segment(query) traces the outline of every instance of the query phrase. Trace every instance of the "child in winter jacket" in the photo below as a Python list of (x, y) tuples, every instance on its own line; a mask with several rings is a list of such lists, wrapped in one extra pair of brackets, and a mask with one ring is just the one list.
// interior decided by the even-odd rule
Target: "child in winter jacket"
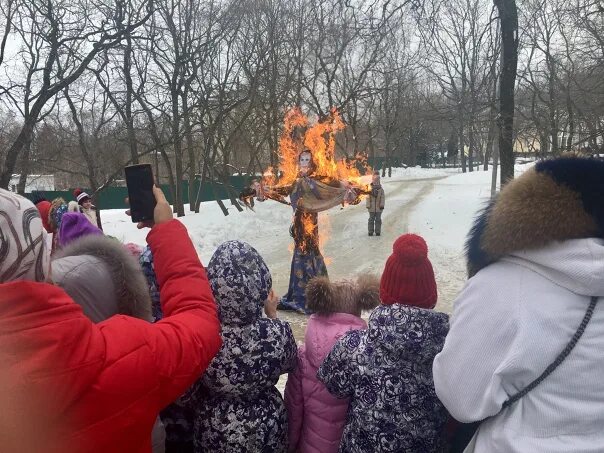
[(354, 330), (343, 336), (336, 344), (319, 369), (317, 376), (334, 396), (351, 399), (340, 448), (340, 452), (420, 452), (425, 453), (443, 451), (443, 430), (448, 414), (436, 396), (432, 376), (432, 365), (434, 357), (442, 348), (448, 329), (448, 316), (433, 310), (437, 299), (436, 284), (432, 267), (427, 257), (427, 245), (421, 237), (407, 233), (395, 241), (392, 254), (388, 259), (380, 282), (380, 297), (382, 305), (374, 310), (370, 317), (367, 330)]
[(51, 253), (53, 253), (60, 247), (59, 242), (59, 233), (63, 215), (68, 212), (68, 206), (64, 199), (59, 197), (52, 200), (48, 213), (48, 223), (51, 234), (52, 232)]
[(379, 303), (379, 280), (371, 276), (363, 276), (355, 282), (346, 280), (334, 283), (330, 283), (327, 277), (318, 277), (311, 280), (306, 289), (306, 308), (314, 312), (309, 318), (305, 336), (305, 343), (298, 349), (298, 365), (295, 372), (289, 374), (285, 392), (285, 402), (288, 414), (289, 432), (289, 447), (291, 452), (314, 453), (334, 453), (338, 451), (348, 408), (348, 399), (338, 399), (331, 395), (316, 376), (319, 367), (338, 339), (351, 330), (367, 328), (366, 322), (360, 317), (361, 311), (375, 308)]
[(219, 246), (210, 261), (207, 270), (210, 283), (218, 308), (223, 346), (203, 375), (185, 398), (195, 409), (194, 436), (195, 451), (216, 453), (249, 452), (270, 452), (275, 453), (287, 451), (287, 423), (286, 412), (282, 397), (275, 386), (281, 374), (292, 371), (295, 367), (297, 347), (289, 324), (277, 319), (262, 318), (262, 310), (272, 288), (271, 274), (263, 259), (253, 247), (241, 241), (230, 241)]
[(49, 212), (51, 207), (51, 203), (39, 192), (34, 192), (32, 201), (38, 210), (43, 224), (43, 226), (47, 233), (52, 233), (49, 222)]
[(85, 215), (88, 220), (91, 224), (100, 228), (100, 226), (97, 221), (96, 210), (89, 195), (81, 189), (76, 189), (74, 192), (74, 197), (75, 197), (81, 213)]
[(366, 206), (369, 213), (368, 226), (368, 236), (374, 236), (372, 235), (381, 236), (381, 231), (382, 220), (381, 218), (385, 205), (385, 193), (381, 183), (379, 171), (375, 171), (372, 177), (371, 191), (366, 200)]

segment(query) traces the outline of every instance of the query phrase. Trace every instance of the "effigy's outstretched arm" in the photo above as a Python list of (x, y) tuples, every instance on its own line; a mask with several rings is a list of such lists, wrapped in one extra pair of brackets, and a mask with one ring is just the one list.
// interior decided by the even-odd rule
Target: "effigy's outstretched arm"
[(262, 202), (268, 199), (270, 199), (286, 205), (292, 205), (284, 198), (292, 193), (293, 185), (281, 186), (266, 186), (258, 183), (255, 187), (247, 187), (242, 190), (239, 195), (239, 199), (248, 206), (251, 199), (255, 197), (258, 201)]
[(356, 205), (360, 203), (362, 199), (363, 195), (368, 195), (372, 192), (364, 187), (360, 186), (352, 181), (342, 180), (336, 180), (340, 185), (340, 187), (346, 191), (344, 195), (344, 202), (351, 205)]
[(355, 205), (359, 204), (362, 200), (363, 195), (368, 195), (372, 192), (365, 188), (355, 185), (350, 185), (348, 188), (347, 198), (348, 198), (347, 202), (351, 205)]

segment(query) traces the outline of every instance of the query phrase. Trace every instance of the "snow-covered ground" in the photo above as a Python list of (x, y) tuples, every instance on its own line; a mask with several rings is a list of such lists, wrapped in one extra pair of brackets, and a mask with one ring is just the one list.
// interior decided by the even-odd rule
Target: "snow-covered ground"
[[(465, 237), (477, 212), (490, 197), (491, 172), (460, 173), (460, 169), (431, 169), (409, 168), (393, 170), (392, 177), (382, 179), (386, 195), (386, 208), (383, 215), (382, 237), (367, 237), (367, 214), (364, 203), (342, 209), (334, 208), (319, 215), (321, 235), (326, 238), (322, 247), (331, 279), (350, 278), (360, 273), (370, 272), (379, 275), (391, 251), (392, 243), (401, 233), (410, 232), (422, 235), (427, 241), (439, 289), (438, 311), (451, 312), (453, 301), (466, 280), (464, 252)], [(255, 211), (247, 210), (240, 212), (229, 206), (229, 216), (224, 216), (215, 201), (203, 203), (199, 214), (189, 213), (180, 220), (185, 224), (203, 262), (207, 263), (217, 246), (226, 240), (239, 239), (249, 242), (263, 255), (273, 275), (273, 285), (279, 295), (287, 291), (293, 243), (288, 230), (293, 215), (289, 206), (269, 201), (256, 204)], [(121, 210), (108, 210), (102, 212), (104, 231), (124, 242), (145, 243), (146, 232), (137, 230)], [(291, 321), (297, 338), (302, 339), (306, 320), (305, 316), (280, 312), (280, 316)], [(517, 167), (518, 174), (531, 164)]]

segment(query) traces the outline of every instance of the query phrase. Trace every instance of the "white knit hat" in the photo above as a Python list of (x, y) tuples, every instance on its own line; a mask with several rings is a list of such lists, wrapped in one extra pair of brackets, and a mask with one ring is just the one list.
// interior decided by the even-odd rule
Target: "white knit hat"
[(0, 188), (0, 283), (22, 280), (35, 281), (44, 281), (48, 267), (49, 256), (46, 247), (46, 234), (38, 210), (29, 200)]

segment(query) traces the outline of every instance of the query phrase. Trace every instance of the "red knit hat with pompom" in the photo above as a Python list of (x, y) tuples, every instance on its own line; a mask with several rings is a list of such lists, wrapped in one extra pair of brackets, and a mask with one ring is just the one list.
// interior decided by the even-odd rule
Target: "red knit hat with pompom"
[(388, 258), (381, 278), (380, 291), (380, 297), (382, 304), (388, 305), (398, 303), (428, 309), (432, 309), (436, 305), (437, 297), (436, 283), (432, 266), (427, 256), (428, 252), (426, 243), (422, 237), (414, 234), (404, 234), (393, 243), (393, 254)]

